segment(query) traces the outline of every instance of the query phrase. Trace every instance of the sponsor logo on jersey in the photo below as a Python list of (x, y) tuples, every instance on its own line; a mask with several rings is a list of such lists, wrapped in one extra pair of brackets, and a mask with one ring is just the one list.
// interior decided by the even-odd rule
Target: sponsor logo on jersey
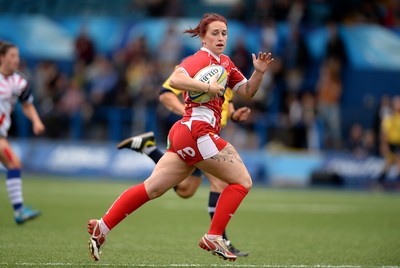
[(222, 66), (225, 68), (227, 68), (229, 66), (229, 62), (230, 61), (226, 60), (222, 62), (221, 65)]

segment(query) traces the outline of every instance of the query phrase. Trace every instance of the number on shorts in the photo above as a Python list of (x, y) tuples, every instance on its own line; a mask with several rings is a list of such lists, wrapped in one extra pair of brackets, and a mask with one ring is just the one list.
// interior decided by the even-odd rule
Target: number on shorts
[(188, 156), (193, 157), (195, 156), (195, 151), (194, 149), (190, 147), (187, 147), (185, 148), (176, 152), (180, 155), (181, 155), (182, 158), (185, 159), (186, 155), (190, 155)]

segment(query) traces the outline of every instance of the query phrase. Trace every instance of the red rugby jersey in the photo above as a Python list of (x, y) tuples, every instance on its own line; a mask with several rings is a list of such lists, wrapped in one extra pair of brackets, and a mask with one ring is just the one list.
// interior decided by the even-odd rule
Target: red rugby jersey
[[(220, 65), (224, 67), (228, 73), (227, 84), (226, 86), (231, 88), (234, 92), (243, 84), (247, 82), (246, 78), (234, 64), (228, 56), (221, 54), (219, 57), (206, 48), (201, 48), (199, 51), (183, 60), (183, 62), (178, 66), (183, 69), (190, 77), (194, 77), (200, 70), (209, 65)], [(185, 105), (185, 112), (182, 121), (191, 128), (193, 121), (200, 121), (210, 124), (214, 131), (218, 134), (221, 128), (220, 124), (221, 118), (222, 105), (225, 97), (221, 96), (207, 103), (196, 103), (190, 100), (186, 91), (184, 92)], [(198, 136), (205, 133), (200, 133)], [(200, 125), (197, 122), (196, 125)]]

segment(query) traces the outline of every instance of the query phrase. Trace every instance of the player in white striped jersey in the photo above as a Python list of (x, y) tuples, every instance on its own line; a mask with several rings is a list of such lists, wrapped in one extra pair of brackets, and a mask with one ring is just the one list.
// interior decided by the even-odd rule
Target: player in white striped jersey
[(24, 206), (23, 199), (22, 189), (21, 170), (22, 166), (21, 161), (12, 148), (7, 138), (9, 129), (11, 125), (11, 114), (17, 101), (21, 102), (22, 111), (27, 118), (31, 120), (33, 128), (33, 133), (36, 135), (42, 133), (45, 128), (33, 104), (33, 97), (27, 80), (21, 73), (17, 71), (20, 62), (19, 51), (16, 46), (8, 42), (0, 41), (0, 160), (7, 170), (6, 186), (10, 201), (14, 209), (14, 217), (17, 224), (21, 224), (40, 215), (40, 212)]

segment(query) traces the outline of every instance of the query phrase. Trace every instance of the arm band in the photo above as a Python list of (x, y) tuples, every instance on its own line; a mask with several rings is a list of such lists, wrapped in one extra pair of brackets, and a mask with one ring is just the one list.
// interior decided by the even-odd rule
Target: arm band
[(240, 121), (235, 119), (234, 120), (233, 116), (236, 111), (232, 112), (232, 113), (230, 117), (231, 121), (236, 122), (234, 123), (238, 123)]

